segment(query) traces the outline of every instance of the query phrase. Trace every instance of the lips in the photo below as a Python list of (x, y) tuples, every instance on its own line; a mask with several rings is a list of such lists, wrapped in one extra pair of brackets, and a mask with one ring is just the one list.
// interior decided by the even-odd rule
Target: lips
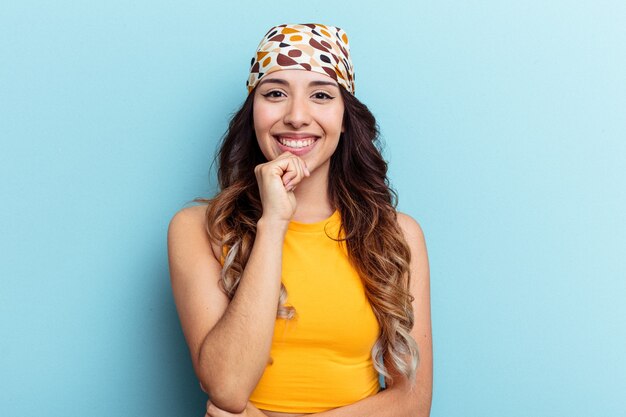
[(316, 138), (311, 137), (305, 138), (293, 138), (279, 137), (278, 140), (282, 145), (287, 146), (293, 148), (302, 148), (310, 145), (315, 142)]
[(311, 135), (275, 135), (274, 138), (277, 142), (282, 151), (288, 151), (294, 154), (298, 155), (302, 155), (312, 149), (319, 138), (319, 136)]

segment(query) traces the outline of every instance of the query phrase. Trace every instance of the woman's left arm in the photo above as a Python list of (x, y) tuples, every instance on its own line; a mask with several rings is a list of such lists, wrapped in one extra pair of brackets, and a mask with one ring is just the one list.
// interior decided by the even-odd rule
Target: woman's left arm
[[(398, 213), (398, 222), (404, 234), (411, 251), (410, 271), (411, 275), (410, 291), (413, 296), (414, 324), (411, 334), (417, 343), (420, 358), (416, 374), (415, 384), (412, 388), (407, 378), (403, 375), (393, 372), (393, 382), (387, 380), (387, 388), (375, 395), (364, 399), (352, 404), (319, 413), (311, 414), (306, 416), (327, 417), (429, 417), (432, 397), (433, 365), (432, 338), (430, 304), (430, 278), (428, 256), (424, 236), (421, 228), (415, 220), (406, 214)], [(262, 412), (250, 404), (243, 416), (263, 416)], [(228, 413), (221, 414), (221, 410), (213, 409), (213, 413), (208, 413), (210, 417), (235, 416)]]

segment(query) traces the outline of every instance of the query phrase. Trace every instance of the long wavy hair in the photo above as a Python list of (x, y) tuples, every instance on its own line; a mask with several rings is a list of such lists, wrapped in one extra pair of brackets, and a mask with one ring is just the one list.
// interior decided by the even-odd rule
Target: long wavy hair
[[(398, 225), (396, 212), (397, 196), (387, 179), (387, 164), (380, 153), (378, 127), (374, 116), (364, 104), (340, 86), (344, 107), (344, 132), (330, 161), (328, 193), (332, 205), (340, 211), (343, 236), (351, 263), (357, 270), (363, 282), (366, 294), (380, 327), (380, 334), (372, 349), (373, 364), (379, 373), (392, 380), (391, 367), (413, 382), (418, 360), (417, 344), (410, 335), (414, 322), (412, 304), (413, 298), (409, 292), (410, 276), (410, 250)], [(251, 252), (256, 232), (256, 224), (262, 214), (262, 207), (254, 170), (255, 166), (267, 161), (257, 143), (253, 125), (253, 90), (238, 111), (233, 116), (215, 159), (218, 164), (218, 179), (220, 190), (213, 199), (197, 198), (196, 202), (207, 203), (207, 232), (212, 242), (224, 249), (220, 282), (223, 291), (232, 300)], [(295, 309), (285, 305), (288, 293), (282, 284), (276, 317), (287, 319), (294, 318)]]

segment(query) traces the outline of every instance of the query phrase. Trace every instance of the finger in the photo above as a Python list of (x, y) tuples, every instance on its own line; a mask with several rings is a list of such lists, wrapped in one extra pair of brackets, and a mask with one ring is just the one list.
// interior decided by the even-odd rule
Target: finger
[(297, 167), (293, 160), (294, 156), (290, 154), (288, 155), (284, 154), (280, 155), (285, 157), (275, 159), (269, 163), (273, 166), (280, 169), (282, 172), (280, 173), (281, 177), (288, 173), (293, 172), (297, 173)]
[(212, 404), (210, 400), (208, 400), (207, 403), (206, 412), (205, 417), (217, 417), (219, 416), (217, 407), (216, 406)]
[(287, 173), (282, 176), (282, 181), (286, 188), (289, 184), (289, 183), (293, 181), (297, 176), (297, 172), (295, 170)]
[(310, 176), (310, 172), (305, 161), (301, 158), (299, 158), (304, 175), (304, 176), (308, 177)]
[(297, 184), (300, 180), (302, 176), (302, 170), (297, 158), (295, 157), (290, 160), (291, 165), (293, 168), (293, 174), (290, 179), (290, 181), (285, 185), (293, 184)]
[(298, 167), (299, 177), (300, 181), (305, 175), (305, 173), (302, 159), (298, 157), (295, 157), (296, 162)]
[(206, 412), (206, 416), (211, 417), (217, 417), (221, 416), (220, 412), (223, 411), (220, 409), (212, 403), (210, 399), (207, 402)]
[(287, 187), (291, 183), (298, 183), (302, 175), (302, 169), (298, 161), (298, 157), (293, 157), (288, 160), (288, 166), (282, 178), (283, 180), (283, 184)]
[(235, 414), (229, 412), (221, 409), (216, 406), (209, 401), (207, 404), (207, 411), (206, 415), (210, 417), (231, 417), (240, 416), (245, 413)]
[(303, 174), (303, 170), (300, 162), (301, 160), (299, 157), (295, 156), (294, 155), (291, 159), (291, 161), (297, 174), (297, 178), (301, 178)]
[(285, 187), (286, 191), (291, 192), (295, 190), (296, 186), (296, 185), (293, 181), (285, 185)]

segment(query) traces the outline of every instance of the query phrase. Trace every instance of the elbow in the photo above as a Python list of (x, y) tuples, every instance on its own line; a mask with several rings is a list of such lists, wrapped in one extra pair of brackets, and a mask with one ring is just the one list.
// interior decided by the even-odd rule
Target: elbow
[(208, 394), (210, 402), (220, 409), (233, 414), (239, 414), (245, 411), (251, 393), (243, 387), (241, 381), (239, 381), (231, 375), (227, 375), (221, 376), (211, 373), (211, 375), (198, 375), (201, 387), (204, 392)]
[(248, 397), (240, 392), (233, 391), (225, 389), (216, 389), (212, 390), (209, 388), (207, 393), (211, 402), (216, 407), (231, 414), (240, 414), (244, 412), (248, 403)]
[(222, 366), (219, 361), (208, 359), (201, 353), (198, 358), (196, 371), (202, 390), (208, 394), (210, 400), (217, 408), (233, 414), (239, 414), (245, 411), (251, 394), (254, 389), (256, 384), (252, 380), (248, 381), (236, 372), (232, 367)]

